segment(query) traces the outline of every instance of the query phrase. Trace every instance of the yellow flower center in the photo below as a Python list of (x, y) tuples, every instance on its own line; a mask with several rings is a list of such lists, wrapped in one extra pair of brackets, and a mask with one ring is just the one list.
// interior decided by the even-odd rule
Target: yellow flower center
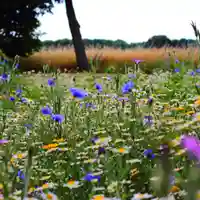
[(96, 196), (92, 199), (95, 200), (104, 200), (104, 196), (100, 195)]
[(74, 185), (75, 183), (75, 181), (73, 180), (71, 180), (69, 181), (68, 182), (69, 185)]
[(47, 194), (47, 199), (53, 199), (53, 195), (51, 194)]
[(120, 153), (124, 153), (125, 151), (125, 149), (123, 148), (119, 148), (119, 150), (118, 150)]

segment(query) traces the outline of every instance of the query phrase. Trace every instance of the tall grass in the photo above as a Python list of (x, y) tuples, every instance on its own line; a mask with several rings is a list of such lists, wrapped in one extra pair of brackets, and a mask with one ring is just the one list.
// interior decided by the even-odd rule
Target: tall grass
[[(158, 61), (160, 67), (160, 62), (167, 63), (169, 60), (173, 62), (175, 61), (172, 59), (176, 59), (188, 61), (193, 61), (196, 65), (199, 61), (199, 48), (177, 49), (168, 48), (156, 49), (143, 49), (143, 48), (123, 50), (119, 49), (107, 48), (100, 49), (96, 48), (87, 48), (86, 50), (87, 56), (89, 61), (93, 60), (96, 64), (97, 72), (105, 72), (105, 69), (112, 66), (118, 70), (119, 68), (123, 68), (125, 64), (133, 64), (133, 59), (139, 59), (143, 60), (147, 68), (158, 67), (157, 64)], [(26, 59), (21, 58), (21, 64), (23, 69), (28, 70), (34, 69), (37, 70), (41, 70), (43, 65), (47, 64), (51, 67), (59, 68), (63, 70), (65, 69), (70, 70), (74, 70), (78, 67), (76, 65), (75, 54), (73, 48), (69, 47), (67, 48), (56, 48), (47, 50), (43, 50), (34, 54)]]

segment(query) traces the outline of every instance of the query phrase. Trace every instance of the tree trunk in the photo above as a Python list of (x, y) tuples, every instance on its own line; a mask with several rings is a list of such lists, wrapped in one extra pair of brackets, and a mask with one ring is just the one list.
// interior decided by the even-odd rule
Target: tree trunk
[(80, 31), (80, 26), (76, 18), (75, 12), (73, 6), (72, 0), (65, 0), (66, 7), (66, 11), (68, 19), (70, 29), (72, 36), (73, 43), (76, 56), (76, 61), (78, 66), (81, 71), (85, 70), (88, 71), (90, 70), (90, 67), (87, 58), (84, 45)]

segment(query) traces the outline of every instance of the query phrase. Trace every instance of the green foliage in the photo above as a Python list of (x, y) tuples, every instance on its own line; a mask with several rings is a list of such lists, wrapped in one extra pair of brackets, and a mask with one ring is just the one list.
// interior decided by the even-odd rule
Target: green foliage
[(13, 0), (7, 0), (2, 3), (0, 9), (0, 48), (4, 51), (7, 56), (14, 57), (15, 55), (26, 56), (30, 55), (33, 51), (37, 51), (41, 47), (41, 43), (38, 37), (41, 33), (35, 31), (40, 25), (38, 18), (38, 16), (47, 12), (51, 12), (53, 6), (53, 2), (50, 0), (32, 0), (34, 1), (21, 0), (17, 1)]

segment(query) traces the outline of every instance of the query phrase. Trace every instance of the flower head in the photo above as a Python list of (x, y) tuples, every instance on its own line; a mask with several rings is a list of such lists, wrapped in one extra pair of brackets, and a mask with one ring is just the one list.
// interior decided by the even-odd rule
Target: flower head
[(87, 95), (88, 97), (88, 93), (84, 90), (77, 88), (70, 88), (70, 91), (73, 96), (77, 98), (82, 99), (86, 97)]
[(100, 92), (104, 91), (103, 90), (102, 85), (98, 83), (95, 83), (95, 88)]
[(53, 86), (55, 86), (55, 79), (51, 79), (53, 78), (49, 79), (48, 80), (48, 85), (52, 87)]
[(21, 89), (17, 89), (16, 92), (16, 96), (19, 97), (21, 96), (22, 92), (22, 90)]
[(15, 101), (15, 98), (11, 96), (9, 99), (11, 101)]
[(71, 189), (76, 188), (78, 188), (80, 186), (78, 181), (73, 180), (69, 180), (65, 185), (64, 183), (64, 187), (67, 187)]
[(0, 145), (6, 144), (10, 141), (3, 139), (1, 139), (0, 141)]
[(134, 83), (131, 81), (129, 81), (123, 85), (122, 88), (122, 93), (125, 94), (131, 91), (131, 90), (134, 86)]
[(46, 106), (41, 109), (41, 113), (44, 115), (51, 115), (52, 113), (52, 111), (50, 107), (48, 106)]
[(174, 71), (176, 73), (180, 72), (180, 69), (179, 68), (175, 68)]
[(186, 149), (189, 153), (193, 155), (199, 160), (200, 160), (200, 143), (199, 139), (194, 136), (182, 136), (181, 141), (181, 146)]
[(143, 61), (139, 59), (133, 59), (134, 62), (136, 62), (134, 63), (138, 65), (139, 64)]
[(10, 77), (11, 76), (5, 73), (4, 73), (0, 76), (1, 78), (1, 80), (6, 81), (8, 81)]
[(143, 121), (144, 125), (152, 125), (153, 123), (153, 117), (149, 115), (148, 116), (144, 116), (144, 120)]
[(62, 123), (64, 119), (64, 116), (60, 114), (54, 114), (53, 116), (52, 114), (52, 119), (57, 122), (60, 123)]
[(88, 173), (87, 175), (86, 173), (86, 177), (85, 175), (83, 179), (90, 182), (94, 181), (98, 181), (99, 183), (100, 179), (100, 176), (98, 175), (93, 175), (92, 173)]
[(146, 149), (144, 152), (144, 156), (150, 159), (153, 159), (155, 156), (152, 150), (153, 149)]

